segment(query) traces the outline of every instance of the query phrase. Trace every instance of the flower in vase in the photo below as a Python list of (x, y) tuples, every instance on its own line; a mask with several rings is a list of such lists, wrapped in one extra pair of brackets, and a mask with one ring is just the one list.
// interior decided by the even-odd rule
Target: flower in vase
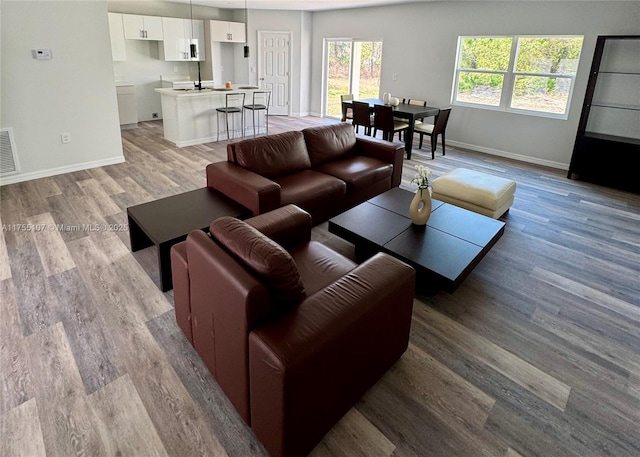
[(426, 189), (430, 186), (432, 173), (430, 169), (423, 165), (416, 165), (416, 169), (417, 171), (415, 176), (411, 182), (417, 184), (418, 188), (422, 190), (422, 189)]

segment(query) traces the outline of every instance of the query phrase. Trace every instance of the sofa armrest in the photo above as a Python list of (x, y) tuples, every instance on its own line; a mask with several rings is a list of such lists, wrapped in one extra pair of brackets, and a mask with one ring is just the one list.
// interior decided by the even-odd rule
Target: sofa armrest
[(254, 216), (280, 207), (280, 185), (269, 179), (230, 162), (221, 161), (209, 164), (206, 168), (207, 186), (217, 190), (251, 210)]
[(245, 220), (246, 223), (252, 226), (285, 248), (294, 246), (309, 241), (311, 237), (312, 219), (310, 214), (297, 206), (290, 204)]
[(324, 289), (307, 298), (298, 308), (282, 318), (255, 329), (249, 336), (251, 408), (252, 428), (272, 456), (306, 455), (322, 437), (360, 398), (406, 350), (409, 338), (415, 282), (415, 269), (386, 254), (379, 253)]
[(377, 158), (393, 165), (393, 170), (391, 187), (398, 187), (401, 183), (404, 155), (404, 145), (400, 143), (396, 143), (374, 138), (361, 136), (356, 136), (356, 153), (367, 156)]

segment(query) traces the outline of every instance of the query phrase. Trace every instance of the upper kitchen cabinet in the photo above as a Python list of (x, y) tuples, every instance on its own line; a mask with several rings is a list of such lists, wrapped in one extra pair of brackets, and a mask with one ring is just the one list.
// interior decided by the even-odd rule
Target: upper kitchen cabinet
[(211, 41), (216, 42), (235, 42), (242, 43), (246, 42), (245, 23), (211, 20), (209, 21)]
[(126, 61), (126, 50), (123, 25), (122, 14), (118, 13), (108, 13), (110, 35), (112, 55), (112, 61)]
[(163, 40), (163, 33), (162, 18), (157, 16), (144, 16), (140, 15), (122, 14), (125, 39), (148, 40), (152, 40), (159, 41)]
[[(163, 17), (162, 20), (164, 39), (159, 45), (165, 61), (204, 61), (205, 54), (204, 49), (204, 22), (201, 20), (194, 20), (178, 18), (171, 18)], [(192, 58), (190, 52), (190, 44), (196, 44), (197, 56)]]

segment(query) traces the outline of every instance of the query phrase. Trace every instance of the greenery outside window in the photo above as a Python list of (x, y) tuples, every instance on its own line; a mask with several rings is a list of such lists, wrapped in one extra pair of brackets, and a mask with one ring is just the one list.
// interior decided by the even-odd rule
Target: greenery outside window
[(453, 104), (504, 110), (536, 115), (566, 119), (569, 107), (583, 41), (583, 36), (492, 36), (490, 37), (459, 37), (458, 52), (452, 100)]

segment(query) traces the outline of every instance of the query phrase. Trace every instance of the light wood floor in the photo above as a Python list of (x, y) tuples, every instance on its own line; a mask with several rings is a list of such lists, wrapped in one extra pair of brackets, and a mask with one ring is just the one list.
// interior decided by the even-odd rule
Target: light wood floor
[[(517, 180), (516, 201), (507, 216), (505, 234), (456, 292), (419, 296), (415, 302), (410, 347), (405, 354), (320, 443), (313, 456), (382, 456), (619, 457), (640, 455), (640, 196), (567, 179), (564, 172), (452, 148), (431, 162), (428, 151), (418, 151), (405, 163), (403, 187), (409, 187), (416, 163), (427, 163), (437, 176), (456, 167), (468, 167)], [(131, 254), (125, 225), (126, 207), (205, 186), (204, 167), (211, 161), (225, 160), (225, 142), (178, 149), (162, 138), (162, 123), (153, 121), (123, 133), (126, 163), (1, 187), (0, 280), (0, 456), (264, 456), (266, 452), (236, 414), (174, 322), (172, 293), (160, 293), (154, 248)], [(271, 132), (299, 129), (325, 120), (271, 117)], [(313, 237), (348, 255), (354, 255), (352, 246), (328, 233), (325, 223), (315, 228)]]

